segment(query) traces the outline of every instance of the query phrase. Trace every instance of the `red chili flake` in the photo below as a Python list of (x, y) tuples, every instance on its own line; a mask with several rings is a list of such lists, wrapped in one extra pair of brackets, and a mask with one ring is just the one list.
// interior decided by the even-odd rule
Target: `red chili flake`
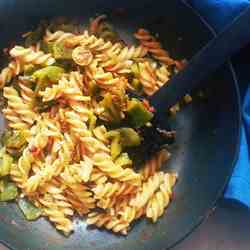
[(30, 151), (34, 157), (38, 157), (40, 155), (41, 151), (42, 150), (34, 146), (33, 145), (30, 149)]
[(149, 109), (150, 112), (154, 113), (155, 112), (155, 108), (151, 106)]
[(58, 101), (59, 107), (65, 107), (68, 103), (68, 101), (67, 100), (63, 98), (59, 98)]
[(58, 108), (54, 106), (50, 109), (49, 113), (49, 117), (51, 118), (55, 118), (56, 115), (58, 111)]
[(116, 102), (120, 101), (120, 97), (116, 95), (112, 95), (112, 99), (115, 103)]
[(79, 162), (81, 158), (80, 153), (80, 144), (77, 144), (77, 145), (74, 149), (72, 156), (72, 158), (75, 160), (73, 161)]
[(152, 105), (151, 107), (148, 101), (149, 100), (144, 99), (143, 100), (142, 102), (145, 107), (148, 111), (153, 113), (154, 111), (155, 113), (155, 109)]
[(180, 70), (184, 69), (187, 64), (187, 62), (184, 58), (183, 60), (175, 61), (176, 68), (179, 70)]
[(60, 121), (61, 128), (63, 132), (67, 132), (69, 130), (69, 126), (67, 122), (65, 121)]
[(63, 44), (65, 48), (71, 49), (74, 48), (74, 44), (73, 46), (72, 41), (68, 40), (66, 40)]
[(80, 155), (82, 156), (86, 155), (87, 151), (87, 150), (84, 144), (82, 143), (80, 143)]
[(51, 136), (50, 138), (49, 136), (48, 141), (46, 148), (47, 152), (50, 152), (52, 148), (54, 140)]

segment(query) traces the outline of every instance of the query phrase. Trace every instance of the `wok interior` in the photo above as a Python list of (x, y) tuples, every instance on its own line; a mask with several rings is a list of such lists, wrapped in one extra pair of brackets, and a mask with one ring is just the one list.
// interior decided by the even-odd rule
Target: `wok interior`
[[(171, 246), (181, 239), (196, 226), (207, 213), (222, 190), (232, 170), (232, 164), (234, 160), (238, 142), (239, 132), (239, 112), (237, 91), (233, 77), (228, 65), (224, 65), (212, 78), (204, 81), (204, 86), (209, 86), (210, 91), (206, 101), (196, 101), (183, 109), (175, 118), (171, 118), (170, 122), (177, 131), (177, 141), (171, 149), (172, 158), (163, 168), (179, 173), (179, 179), (174, 192), (174, 200), (161, 219), (155, 224), (149, 223), (145, 220), (137, 221), (128, 236), (116, 236), (111, 233), (94, 229), (87, 229), (83, 220), (76, 219), (76, 231), (68, 239), (61, 235), (44, 219), (32, 223), (25, 220), (15, 204), (0, 204), (0, 239), (6, 242), (15, 249), (89, 249), (161, 249), (165, 249)], [(131, 35), (138, 28), (143, 27), (147, 28), (154, 33), (158, 33), (162, 42), (174, 58), (185, 58), (189, 59), (212, 38), (211, 33), (194, 13), (192, 10), (179, 1), (156, 1), (147, 0), (141, 1), (123, 1), (105, 0), (80, 1), (75, 0), (67, 1), (59, 1), (9, 0), (0, 2), (0, 26), (1, 32), (0, 47), (2, 48), (20, 36), (20, 32), (27, 31), (42, 19), (57, 16), (78, 16), (86, 20), (97, 13), (101, 14), (105, 13), (112, 17), (112, 22), (125, 39), (131, 39)], [(161, 115), (165, 115), (164, 106)]]

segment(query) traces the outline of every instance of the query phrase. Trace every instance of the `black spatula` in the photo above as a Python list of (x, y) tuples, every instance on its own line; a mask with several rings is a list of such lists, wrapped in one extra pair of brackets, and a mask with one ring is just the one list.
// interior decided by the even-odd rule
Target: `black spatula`
[(170, 143), (172, 140), (165, 140), (159, 130), (169, 130), (168, 123), (166, 119), (166, 115), (162, 112), (167, 110), (175, 104), (186, 94), (197, 88), (202, 87), (202, 80), (203, 80), (217, 69), (238, 50), (248, 44), (250, 40), (250, 8), (248, 7), (237, 17), (220, 33), (195, 55), (184, 69), (170, 79), (168, 83), (164, 85), (152, 96), (148, 98), (149, 103), (156, 109), (152, 127), (145, 129), (144, 134), (145, 139), (140, 151), (144, 159), (151, 155), (155, 151), (163, 144)]

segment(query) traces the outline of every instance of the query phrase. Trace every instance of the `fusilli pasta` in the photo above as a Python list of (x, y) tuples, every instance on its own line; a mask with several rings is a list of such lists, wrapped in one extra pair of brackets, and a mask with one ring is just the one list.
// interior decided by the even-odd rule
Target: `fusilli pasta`
[(149, 52), (153, 55), (154, 58), (166, 64), (167, 65), (175, 64), (175, 60), (171, 59), (167, 51), (163, 49), (161, 45), (147, 30), (143, 29), (139, 29), (134, 35), (140, 41), (141, 45), (147, 48)]
[[(73, 217), (75, 213), (87, 217), (87, 224), (110, 230), (115, 233), (126, 235), (133, 221), (143, 217), (148, 218), (154, 222), (161, 216), (171, 200), (173, 187), (178, 175), (161, 172), (160, 167), (171, 155), (166, 151), (160, 151), (140, 169), (136, 168), (131, 152), (137, 149), (143, 140), (144, 127), (149, 126), (154, 112), (149, 103), (139, 98), (133, 98), (133, 92), (150, 96), (171, 78), (173, 65), (175, 72), (181, 69), (185, 64), (171, 58), (160, 42), (144, 29), (140, 29), (134, 36), (140, 41), (139, 45), (126, 44), (106, 21), (106, 16), (102, 15), (91, 21), (89, 31), (72, 23), (65, 25), (61, 23), (43, 24), (38, 30), (40, 36), (36, 36), (37, 31), (24, 33), (25, 45), (16, 45), (9, 49), (10, 63), (0, 71), (0, 86), (3, 90), (4, 104), (3, 113), (7, 121), (8, 130), (3, 135), (3, 148), (0, 153), (0, 157), (7, 165), (5, 174), (10, 176), (5, 180), (12, 181), (20, 190), (19, 194), (39, 210), (38, 214), (46, 217), (61, 231), (67, 235), (73, 231)], [(193, 99), (187, 95), (184, 100), (188, 103)]]
[(0, 76), (0, 88), (2, 89), (6, 83), (9, 83), (13, 78), (21, 73), (22, 73), (23, 69), (23, 65), (21, 64), (20, 60), (16, 59), (11, 62), (10, 62), (8, 66), (1, 71)]
[(154, 194), (154, 195), (149, 201), (147, 205), (146, 211), (146, 215), (147, 217), (152, 219), (154, 223), (164, 212), (164, 209), (169, 205), (171, 197), (172, 192), (172, 188), (175, 184), (177, 177), (175, 174), (171, 175), (172, 174), (165, 174), (164, 180), (163, 184), (160, 185), (159, 191)]
[(11, 57), (15, 58), (21, 61), (22, 63), (40, 65), (51, 65), (55, 63), (55, 59), (50, 55), (52, 54), (45, 54), (45, 53), (41, 51), (35, 52), (31, 49), (30, 48), (26, 48), (19, 46), (15, 46), (14, 48), (10, 50), (10, 53)]

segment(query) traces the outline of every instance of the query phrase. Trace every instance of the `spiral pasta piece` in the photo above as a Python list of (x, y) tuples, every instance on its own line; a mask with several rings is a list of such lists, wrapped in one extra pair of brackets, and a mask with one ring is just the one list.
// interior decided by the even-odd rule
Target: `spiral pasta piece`
[(91, 131), (89, 131), (85, 123), (81, 121), (80, 116), (74, 112), (66, 112), (65, 117), (66, 115), (67, 122), (71, 125), (72, 129), (74, 132), (84, 144), (89, 151), (93, 153), (98, 151), (102, 151), (109, 152), (109, 150), (102, 142), (97, 140), (96, 138), (92, 137)]
[(56, 205), (57, 204), (59, 210), (63, 212), (66, 216), (73, 216), (74, 214), (74, 210), (72, 204), (66, 199), (68, 198), (63, 195), (65, 194), (56, 194), (53, 196), (56, 201)]
[(67, 47), (72, 48), (73, 48), (85, 42), (86, 39), (89, 38), (89, 35), (87, 30), (86, 30), (82, 33), (84, 34), (78, 35), (76, 35), (70, 38), (66, 39), (65, 44)]
[(148, 95), (152, 95), (158, 89), (157, 84), (157, 78), (155, 72), (155, 71), (149, 62), (138, 63), (139, 71), (139, 79), (143, 86), (144, 92)]
[(77, 71), (72, 71), (74, 72), (70, 72), (69, 77), (69, 85), (73, 87), (77, 88), (81, 90), (83, 89), (83, 75)]
[(54, 200), (54, 201), (58, 207), (65, 215), (69, 216), (73, 216), (74, 212), (74, 210), (72, 204), (68, 201), (67, 197), (64, 192), (65, 190), (61, 183), (54, 179), (53, 179), (41, 188), (39, 190), (40, 193), (49, 194), (51, 194)]
[(103, 52), (108, 50), (114, 45), (109, 41), (105, 42), (104, 39), (100, 38), (95, 37), (97, 36), (92, 35), (87, 37), (81, 42), (81, 46), (82, 46), (88, 49), (93, 53), (97, 52), (99, 53), (103, 53)]
[(147, 48), (154, 58), (167, 65), (171, 65), (175, 64), (175, 61), (169, 57), (169, 55), (167, 51), (163, 49), (161, 45), (150, 33), (150, 32), (144, 29), (139, 29), (134, 35), (140, 42), (142, 46)]
[(24, 102), (24, 103), (28, 104), (32, 109), (34, 105), (35, 92), (34, 94), (34, 92), (28, 85), (27, 87), (27, 82), (24, 80), (19, 79), (19, 86), (21, 90), (21, 97), (23, 98)]
[(130, 69), (133, 62), (132, 60), (120, 60), (119, 57), (115, 57), (117, 58), (112, 58), (106, 62), (105, 62), (99, 65), (105, 69), (105, 71), (121, 74), (123, 74), (130, 73), (131, 71), (131, 69)]
[(140, 172), (142, 176), (143, 180), (146, 180), (150, 177), (154, 175), (161, 167), (170, 157), (171, 156), (169, 152), (166, 150), (161, 150), (160, 152), (155, 155), (152, 159), (148, 160), (144, 166), (141, 170)]
[(136, 192), (139, 189), (135, 186), (131, 185), (127, 183), (114, 182), (114, 183), (107, 182), (107, 183), (98, 185), (94, 188), (91, 190), (94, 192), (95, 196), (97, 199), (113, 197), (128, 195)]
[(107, 71), (119, 73), (130, 73), (131, 71), (131, 66), (133, 63), (132, 59), (144, 57), (147, 53), (147, 49), (141, 46), (137, 47), (131, 46), (130, 48), (126, 47), (124, 47), (117, 55), (111, 54), (113, 55), (106, 60), (104, 61), (99, 65), (102, 67)]
[(63, 93), (68, 99), (76, 101), (90, 101), (90, 97), (88, 96), (84, 96), (81, 88), (82, 82), (82, 75), (80, 75), (75, 72), (74, 72), (70, 74), (68, 79), (63, 77), (59, 82), (59, 86), (61, 81), (62, 85), (64, 85), (64, 83), (67, 87), (63, 89)]
[(16, 46), (10, 50), (10, 53), (11, 57), (16, 58), (21, 61), (21, 62), (26, 64), (43, 65), (49, 66), (55, 63), (55, 59), (53, 58), (51, 54), (45, 54), (44, 52), (40, 51), (35, 52), (30, 48), (25, 48), (21, 46)]
[(53, 120), (46, 116), (43, 116), (42, 122), (42, 126), (44, 126), (44, 133), (47, 133), (47, 136), (52, 137), (55, 139), (59, 139), (61, 140), (65, 139), (68, 143), (72, 144), (70, 137), (67, 133), (62, 134), (60, 125), (57, 120)]
[(143, 207), (144, 208), (139, 208), (139, 209), (135, 207), (131, 206), (127, 206), (122, 210), (117, 213), (122, 217), (120, 218), (124, 221), (125, 221), (130, 224), (132, 222), (135, 220), (136, 220), (142, 217), (145, 213), (145, 208)]
[(39, 188), (39, 193), (44, 194), (48, 193), (52, 195), (61, 194), (65, 191), (66, 187), (63, 183), (60, 182), (60, 179), (56, 178), (53, 178), (51, 181), (47, 182), (44, 186)]
[(125, 235), (127, 234), (128, 229), (129, 225), (128, 223), (118, 219), (106, 213), (102, 213), (92, 212), (93, 213), (89, 213), (88, 216), (86, 223), (89, 225), (94, 225), (99, 228), (103, 227), (109, 230), (111, 230), (115, 233), (119, 233)]
[(165, 84), (169, 79), (170, 78), (170, 74), (165, 65), (163, 65), (158, 69), (156, 69), (155, 73), (157, 77), (158, 81), (157, 79), (157, 87), (159, 87), (159, 88)]
[(102, 198), (96, 201), (98, 202), (96, 203), (97, 207), (102, 208), (100, 209), (109, 210), (113, 208), (117, 201), (117, 197), (113, 196), (115, 197), (103, 198)]
[(14, 129), (17, 130), (27, 131), (28, 133), (29, 126), (24, 122), (23, 121), (15, 111), (11, 108), (7, 107), (7, 108), (2, 110), (3, 113), (5, 117), (8, 121), (8, 125), (9, 127)]
[(129, 207), (129, 202), (134, 195), (135, 194), (132, 194), (128, 195), (123, 195), (119, 197), (116, 197), (116, 201), (114, 205), (109, 209), (110, 214), (113, 215), (119, 216), (121, 215), (120, 212), (124, 210), (128, 205)]
[(74, 39), (75, 35), (72, 33), (61, 31), (60, 30), (53, 33), (49, 30), (47, 28), (46, 33), (44, 39), (47, 42), (52, 42), (56, 44), (63, 42), (66, 40), (69, 40)]
[(72, 230), (73, 232), (73, 225), (70, 219), (67, 218), (65, 213), (61, 210), (58, 207), (52, 196), (48, 194), (44, 195), (46, 196), (40, 198), (39, 201), (43, 206), (43, 210), (45, 214), (49, 219), (50, 221), (54, 223), (56, 228), (66, 234), (69, 234)]
[(71, 190), (67, 189), (64, 192), (66, 196), (68, 201), (74, 208), (78, 214), (82, 216), (83, 215), (87, 214), (89, 212), (89, 208), (85, 206)]
[(68, 176), (70, 175), (67, 170), (67, 167), (65, 171), (61, 174), (61, 177), (66, 185), (68, 186), (68, 189), (70, 189), (78, 199), (84, 206), (86, 208), (90, 209), (95, 207), (95, 200), (92, 194), (87, 186), (83, 184), (79, 183), (72, 182), (72, 176)]
[(37, 133), (35, 137), (33, 137), (29, 143), (29, 149), (31, 150), (35, 147), (36, 149), (43, 150), (46, 146), (48, 142), (49, 135), (46, 132), (48, 131), (44, 129)]
[(21, 119), (29, 125), (32, 125), (36, 119), (37, 117), (37, 115), (33, 112), (28, 104), (24, 103), (22, 98), (21, 98), (16, 90), (12, 87), (4, 87), (4, 94), (3, 92), (4, 97), (8, 100), (8, 105), (13, 109), (14, 109), (17, 114), (20, 115)]
[(104, 62), (108, 60), (113, 57), (117, 57), (121, 51), (122, 49), (122, 45), (119, 43), (115, 43), (115, 45), (114, 43), (112, 47), (111, 45), (108, 49), (106, 49), (104, 53), (98, 54), (97, 53), (96, 57), (98, 60), (99, 61)]
[(29, 178), (24, 185), (25, 192), (28, 194), (34, 193), (38, 188), (38, 187), (43, 185), (52, 178), (54, 174), (54, 170), (52, 166), (53, 165), (46, 165), (44, 168), (39, 171), (34, 175)]
[(83, 182), (87, 182), (91, 180), (90, 179), (93, 169), (93, 163), (91, 159), (86, 156), (83, 156), (84, 161), (80, 162), (81, 167), (78, 173), (78, 174), (82, 180)]
[(92, 172), (90, 176), (90, 182), (92, 182), (98, 185), (98, 184), (102, 184), (106, 183), (108, 179), (105, 173), (94, 167)]
[[(51, 158), (52, 157), (48, 156), (45, 161), (44, 168), (40, 169), (37, 173), (29, 178), (25, 184), (24, 187), (27, 193), (34, 193), (37, 189), (38, 187), (43, 185), (47, 182), (49, 181), (55, 176), (59, 175), (63, 170), (69, 163), (72, 158), (73, 146), (70, 141), (66, 140), (62, 142), (61, 147), (58, 153), (58, 157), (52, 162), (51, 163)], [(41, 137), (39, 139), (38, 137), (36, 143), (38, 144), (38, 148), (44, 147), (48, 144), (45, 144), (46, 140)]]
[(25, 148), (23, 152), (21, 157), (19, 158), (18, 163), (18, 168), (20, 171), (22, 175), (24, 180), (27, 180), (29, 175), (30, 170), (32, 166), (33, 161), (34, 163), (34, 158), (28, 147), (26, 148)]
[(71, 173), (76, 182), (80, 183), (82, 182), (86, 183), (86, 182), (90, 181), (90, 177), (93, 169), (93, 163), (91, 159), (85, 155), (86, 156), (83, 156), (84, 161), (80, 161), (80, 162), (81, 163), (77, 164), (70, 165), (69, 170)]
[(17, 186), (22, 189), (23, 187), (24, 182), (25, 184), (26, 179), (24, 177), (17, 164), (12, 164), (10, 172), (10, 177), (12, 181), (14, 181)]
[(93, 62), (87, 67), (86, 68), (86, 73), (90, 79), (93, 79), (101, 88), (108, 89), (113, 87), (121, 83), (121, 78), (119, 77), (114, 77), (114, 75), (110, 72), (105, 72), (102, 67), (98, 67), (97, 64), (97, 63), (94, 59)]
[(63, 91), (66, 87), (66, 85), (64, 85), (61, 83), (62, 84), (54, 85), (51, 87), (47, 87), (44, 91), (40, 91), (39, 94), (43, 98), (43, 102), (47, 102), (53, 100), (55, 100), (59, 98), (63, 95)]
[(8, 66), (3, 69), (0, 73), (0, 88), (2, 89), (6, 83), (9, 83), (14, 77), (19, 75), (23, 70), (23, 66), (20, 61), (21, 60), (16, 59), (12, 61), (8, 64)]
[(160, 190), (154, 194), (154, 195), (149, 201), (147, 205), (146, 211), (146, 215), (147, 217), (152, 219), (153, 222), (156, 222), (159, 217), (163, 215), (165, 208), (169, 205), (171, 197), (172, 192), (172, 188), (175, 184), (177, 179), (177, 175), (175, 174), (165, 174), (163, 184), (160, 185)]
[(99, 126), (94, 129), (93, 128), (93, 133), (96, 138), (106, 144), (107, 142), (108, 144), (108, 140), (106, 136), (107, 130), (104, 125), (100, 125), (102, 126)]
[(157, 172), (157, 173), (148, 179), (147, 182), (143, 183), (141, 192), (138, 192), (136, 196), (130, 201), (130, 206), (135, 207), (138, 209), (142, 208), (146, 205), (149, 200), (154, 194), (163, 182), (164, 180), (164, 173), (162, 172)]
[(84, 96), (81, 90), (76, 82), (71, 79), (73, 78), (67, 79), (65, 75), (59, 80), (58, 84), (54, 84), (52, 87), (48, 87), (43, 91), (39, 91), (39, 95), (43, 97), (43, 101), (46, 102), (57, 99), (61, 97), (71, 100), (78, 101), (90, 101), (90, 97), (86, 96)]
[(73, 111), (75, 111), (80, 117), (82, 121), (86, 122), (94, 115), (92, 109), (85, 103), (84, 103), (77, 101), (69, 101), (69, 104)]
[(127, 181), (132, 184), (130, 185), (136, 185), (134, 186), (140, 185), (141, 179), (141, 178), (140, 174), (135, 173), (133, 170), (128, 168), (124, 169), (118, 165), (115, 165), (113, 161), (112, 160), (111, 156), (105, 153), (98, 153), (94, 155), (93, 159), (94, 165), (98, 167), (100, 170), (104, 172), (112, 178), (116, 179), (120, 181)]
[(138, 58), (142, 58), (146, 56), (148, 51), (148, 49), (142, 46), (134, 47), (136, 46), (133, 46), (129, 47), (125, 47), (122, 49), (117, 57), (118, 57), (118, 60), (122, 60), (120, 61), (134, 59)]
[(104, 72), (100, 67), (94, 74), (93, 77), (99, 86), (105, 89), (108, 88), (113, 87), (121, 83), (121, 78), (117, 77), (114, 77), (112, 73), (108, 72)]

